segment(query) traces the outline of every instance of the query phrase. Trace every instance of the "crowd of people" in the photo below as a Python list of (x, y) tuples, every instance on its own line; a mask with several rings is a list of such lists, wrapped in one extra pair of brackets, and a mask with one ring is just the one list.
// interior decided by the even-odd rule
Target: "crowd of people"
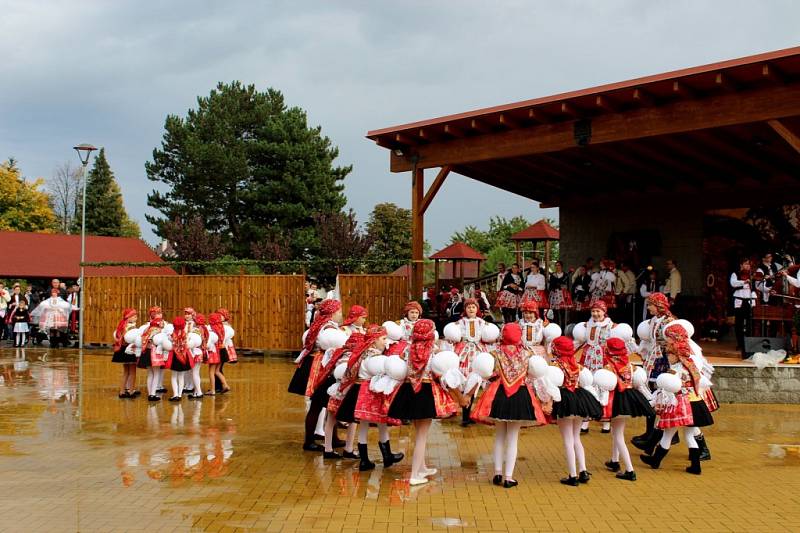
[[(509, 488), (519, 485), (514, 473), (521, 428), (556, 425), (563, 440), (567, 474), (560, 483), (575, 487), (592, 480), (580, 436), (589, 430), (589, 421), (601, 421), (602, 433), (610, 433), (609, 456), (603, 466), (621, 480), (635, 481), (637, 476), (623, 432), (629, 418), (646, 418), (645, 432), (631, 440), (642, 451), (641, 462), (658, 470), (682, 428), (682, 437), (689, 450), (688, 473), (701, 474), (701, 461), (711, 459), (701, 428), (713, 425), (712, 413), (719, 407), (711, 389), (712, 368), (693, 339), (693, 324), (675, 317), (669, 304), (675, 299), (654, 290), (645, 299), (649, 317), (637, 326), (638, 344), (630, 324), (613, 322), (609, 315), (609, 300), (598, 293), (585, 303), (590, 318), (572, 327), (570, 337), (540, 313), (554, 299), (552, 289), (546, 298), (539, 278), (533, 278), (537, 285), (525, 288), (515, 264), (509, 273), (515, 288), (504, 282), (503, 291), (514, 290), (516, 301), (503, 300), (503, 308), (521, 312), (521, 318), (505, 312), (503, 329), (483, 319), (480, 299), (463, 299), (460, 317), (444, 326), (441, 337), (434, 322), (423, 317), (423, 307), (416, 301), (408, 302), (399, 320), (370, 325), (368, 309), (354, 304), (345, 316), (338, 299), (322, 299), (302, 340), (303, 344), (288, 391), (306, 398), (303, 451), (322, 453), (324, 460), (356, 460), (360, 471), (375, 469), (368, 450), (369, 427), (376, 427), (383, 469), (404, 460), (404, 454), (392, 451), (390, 427), (413, 423), (415, 432), (409, 484), (424, 484), (438, 471), (426, 461), (427, 437), (433, 420), (450, 418), (462, 410), (462, 425), (487, 424), (495, 426), (493, 484)], [(632, 365), (637, 355), (642, 358), (642, 369)], [(568, 302), (572, 292), (557, 295)], [(347, 428), (343, 440), (338, 430)]]
[[(230, 391), (222, 369), (226, 363), (236, 363), (238, 358), (233, 339), (235, 332), (230, 323), (231, 313), (223, 307), (206, 316), (189, 307), (183, 309), (183, 314), (174, 318), (171, 323), (165, 320), (161, 307), (153, 306), (148, 311), (147, 321), (140, 325), (137, 310), (125, 308), (113, 335), (113, 351), (112, 362), (123, 365), (118, 397), (127, 399), (139, 397), (141, 393), (137, 386), (137, 369), (145, 370), (147, 375), (146, 386), (149, 401), (156, 402), (168, 391), (164, 386), (164, 370), (170, 370), (171, 386), (170, 402), (180, 402), (185, 395), (194, 400), (225, 393)], [(201, 370), (203, 364), (207, 365), (208, 389), (203, 394)]]
[(80, 310), (80, 286), (76, 283), (69, 286), (58, 279), (52, 279), (49, 288), (39, 290), (31, 284), (24, 286), (19, 282), (7, 287), (0, 281), (0, 340), (10, 341), (14, 347), (24, 347), (30, 343), (38, 344), (47, 339), (50, 347), (69, 346), (73, 338), (78, 332), (78, 318)]

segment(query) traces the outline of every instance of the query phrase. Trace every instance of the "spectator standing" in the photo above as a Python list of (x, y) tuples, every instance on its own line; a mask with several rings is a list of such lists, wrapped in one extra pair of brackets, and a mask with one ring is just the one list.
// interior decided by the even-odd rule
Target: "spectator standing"
[(9, 292), (1, 281), (0, 284), (0, 323), (3, 325), (0, 328), (0, 340), (11, 338), (8, 326), (5, 321), (8, 308), (8, 304), (11, 298)]
[(667, 296), (671, 307), (674, 307), (679, 300), (678, 299), (682, 289), (681, 282), (681, 275), (677, 267), (677, 262), (673, 259), (668, 259), (666, 262), (667, 277), (664, 292)]

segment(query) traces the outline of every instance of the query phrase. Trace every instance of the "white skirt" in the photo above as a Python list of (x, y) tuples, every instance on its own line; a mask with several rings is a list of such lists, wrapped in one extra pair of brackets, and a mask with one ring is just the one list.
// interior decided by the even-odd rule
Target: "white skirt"
[(29, 327), (28, 323), (24, 322), (17, 322), (14, 326), (14, 333), (25, 333), (29, 332)]

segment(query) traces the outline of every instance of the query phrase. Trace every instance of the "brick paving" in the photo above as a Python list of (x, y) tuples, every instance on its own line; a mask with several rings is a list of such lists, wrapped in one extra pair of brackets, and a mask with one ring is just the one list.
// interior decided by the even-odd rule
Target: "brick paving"
[[(584, 440), (592, 482), (574, 489), (557, 483), (565, 473), (561, 443), (555, 427), (522, 430), (516, 473), (521, 486), (507, 490), (490, 484), (493, 429), (473, 426), (463, 430), (454, 420), (435, 423), (429, 444), (428, 464), (441, 470), (429, 485), (408, 487), (409, 460), (388, 469), (359, 473), (352, 461), (323, 462), (321, 456), (300, 451), (303, 400), (284, 391), (294, 366), (282, 359), (249, 359), (226, 370), (233, 393), (179, 405), (115, 398), (119, 371), (107, 355), (91, 351), (86, 357), (83, 403), (80, 399), (76, 353), (67, 351), (49, 354), (43, 349), (27, 349), (24, 360), (15, 350), (0, 350), (0, 487), (2, 531), (282, 531), (380, 532), (441, 530), (490, 531), (800, 531), (800, 405), (724, 405), (707, 436), (714, 457), (699, 477), (684, 473), (688, 455), (683, 444), (675, 447), (657, 472), (634, 460), (640, 480), (634, 483), (619, 481), (602, 467), (610, 452), (610, 440), (595, 427)], [(411, 429), (392, 429), (393, 448), (410, 454)], [(374, 459), (380, 457), (372, 434), (370, 449)], [(639, 423), (628, 429), (631, 435), (642, 431)]]

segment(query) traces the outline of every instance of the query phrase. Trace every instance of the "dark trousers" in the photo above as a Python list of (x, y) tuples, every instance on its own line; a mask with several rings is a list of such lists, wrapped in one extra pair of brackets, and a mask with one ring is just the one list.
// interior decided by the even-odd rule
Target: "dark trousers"
[(750, 335), (751, 331), (751, 306), (749, 301), (743, 301), (740, 307), (734, 309), (735, 321), (735, 332), (738, 349), (744, 350), (744, 337)]
[(509, 323), (517, 321), (517, 309), (513, 308), (500, 308), (503, 316), (504, 323)]

